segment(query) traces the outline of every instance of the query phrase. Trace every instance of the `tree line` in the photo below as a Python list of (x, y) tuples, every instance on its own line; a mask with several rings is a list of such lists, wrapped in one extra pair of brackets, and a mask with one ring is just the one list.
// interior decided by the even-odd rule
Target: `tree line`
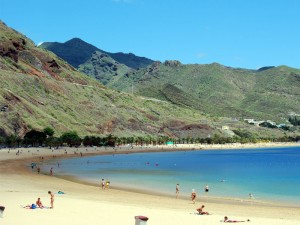
[(25, 134), (24, 138), (21, 138), (15, 135), (11, 135), (7, 137), (0, 137), (0, 146), (7, 147), (33, 147), (46, 146), (51, 148), (53, 147), (57, 148), (61, 146), (78, 147), (82, 145), (85, 146), (95, 146), (99, 147), (104, 146), (110, 146), (112, 147), (122, 145), (155, 145), (174, 144), (172, 145), (181, 144), (215, 144), (238, 143), (247, 143), (270, 142), (295, 142), (300, 141), (300, 136), (293, 137), (289, 136), (277, 137), (258, 137), (254, 136), (249, 132), (245, 130), (236, 130), (234, 131), (236, 135), (232, 137), (224, 137), (217, 135), (212, 136), (214, 137), (200, 138), (187, 137), (183, 138), (172, 138), (164, 136), (155, 137), (149, 136), (127, 137), (118, 137), (111, 134), (103, 137), (95, 136), (86, 136), (82, 138), (74, 131), (65, 132), (61, 136), (57, 137), (54, 136), (54, 129), (47, 127), (42, 131), (32, 130)]
[(289, 118), (289, 122), (295, 126), (300, 126), (300, 115), (298, 114), (292, 114), (294, 115), (290, 115)]

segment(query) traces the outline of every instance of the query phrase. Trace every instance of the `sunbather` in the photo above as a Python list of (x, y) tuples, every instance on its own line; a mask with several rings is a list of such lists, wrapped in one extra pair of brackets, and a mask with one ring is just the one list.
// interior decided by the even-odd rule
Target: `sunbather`
[(249, 218), (247, 221), (237, 220), (229, 220), (227, 216), (225, 216), (223, 222), (230, 223), (243, 222), (250, 222)]
[(38, 207), (34, 204), (30, 204), (32, 205), (27, 205), (23, 208), (30, 209), (36, 209)]

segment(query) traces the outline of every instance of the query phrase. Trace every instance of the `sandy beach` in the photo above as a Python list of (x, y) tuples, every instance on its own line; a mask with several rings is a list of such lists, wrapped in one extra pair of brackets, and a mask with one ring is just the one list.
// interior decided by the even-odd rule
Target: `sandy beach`
[[(94, 225), (98, 224), (125, 225), (135, 225), (135, 216), (142, 215), (148, 217), (147, 225), (194, 225), (198, 224), (209, 225), (220, 224), (225, 215), (230, 219), (243, 220), (249, 219), (251, 224), (297, 225), (300, 221), (300, 207), (290, 207), (271, 204), (263, 204), (254, 201), (218, 200), (218, 201), (207, 199), (198, 198), (194, 205), (186, 195), (176, 200), (174, 187), (174, 197), (153, 195), (149, 193), (137, 193), (129, 191), (115, 189), (103, 190), (99, 187), (63, 179), (58, 177), (41, 174), (30, 170), (29, 166), (33, 161), (55, 157), (78, 157), (81, 151), (84, 155), (125, 153), (139, 151), (172, 151), (182, 149), (223, 149), (290, 146), (297, 143), (271, 143), (273, 144), (247, 145), (216, 145), (212, 146), (198, 145), (179, 145), (175, 146), (133, 147), (124, 147), (112, 149), (96, 148), (84, 148), (80, 149), (64, 148), (53, 150), (42, 148), (14, 149), (10, 150), (6, 149), (0, 149), (0, 205), (6, 207), (2, 218), (0, 218), (0, 224), (7, 225), (29, 224), (34, 225), (40, 224), (47, 225), (60, 224), (81, 225), (85, 224)], [(54, 209), (26, 209), (21, 206), (34, 203), (39, 196), (45, 206), (50, 207), (50, 199), (49, 190), (55, 194)], [(197, 215), (196, 209), (203, 204), (205, 205), (205, 210), (213, 215)], [(61, 190), (66, 194), (57, 194)], [(69, 154), (65, 155), (65, 149)]]

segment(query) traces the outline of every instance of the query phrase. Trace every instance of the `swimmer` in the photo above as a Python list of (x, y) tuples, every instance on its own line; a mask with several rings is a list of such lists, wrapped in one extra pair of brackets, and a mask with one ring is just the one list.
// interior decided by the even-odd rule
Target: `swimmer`
[(254, 197), (252, 193), (249, 193), (249, 197), (250, 199), (254, 199)]

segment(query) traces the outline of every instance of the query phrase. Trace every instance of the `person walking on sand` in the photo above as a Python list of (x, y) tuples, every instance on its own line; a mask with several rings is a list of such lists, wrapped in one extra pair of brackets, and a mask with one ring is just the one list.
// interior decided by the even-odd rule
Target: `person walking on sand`
[(53, 168), (51, 166), (50, 173), (51, 177), (53, 174)]
[(54, 194), (50, 191), (48, 191), (48, 194), (50, 194), (50, 203), (51, 207), (49, 208), (53, 209), (54, 205), (53, 207), (54, 199)]
[(191, 198), (194, 205), (195, 203), (196, 197), (197, 195), (194, 188), (193, 190), (192, 188)]
[(179, 194), (179, 184), (177, 184), (176, 187), (176, 198), (178, 198)]

